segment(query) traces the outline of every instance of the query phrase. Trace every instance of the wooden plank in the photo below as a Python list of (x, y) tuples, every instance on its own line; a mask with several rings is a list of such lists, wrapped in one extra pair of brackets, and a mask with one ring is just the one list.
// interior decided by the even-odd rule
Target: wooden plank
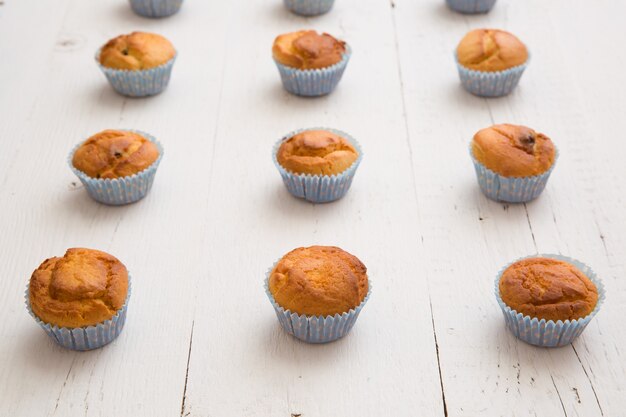
[[(1, 245), (6, 259), (3, 275), (18, 278), (3, 281), (1, 315), (8, 324), (3, 327), (0, 348), (2, 357), (13, 359), (11, 366), (3, 368), (0, 385), (8, 388), (0, 405), (1, 415), (173, 415), (180, 414), (197, 282), (203, 278), (196, 267), (204, 258), (202, 243), (205, 239), (206, 180), (210, 172), (212, 137), (204, 132), (214, 126), (221, 69), (214, 63), (222, 60), (224, 25), (213, 3), (197, 4), (197, 13), (183, 13), (171, 19), (154, 21), (136, 17), (125, 3), (69, 1), (65, 15), (57, 19), (60, 33), (38, 41), (48, 43), (50, 57), (41, 71), (40, 91), (30, 93), (30, 99), (36, 102), (31, 114), (3, 121), (2, 132), (17, 132), (13, 139), (22, 145), (13, 162), (22, 175), (10, 174), (2, 192), (13, 197), (0, 200), (0, 211), (13, 214), (2, 219)], [(32, 270), (46, 257), (62, 254), (65, 248), (75, 246), (95, 247), (116, 254), (128, 267), (134, 280), (127, 327), (117, 341), (107, 348), (87, 353), (71, 353), (54, 346), (25, 312), (22, 296), (25, 283)], [(122, 208), (105, 207), (90, 200), (66, 165), (67, 152), (79, 141), (103, 128), (138, 128), (152, 133), (163, 142), (166, 153), (151, 193), (142, 202)], [(169, 90), (151, 99), (124, 99), (113, 92), (92, 60), (96, 49), (110, 37), (137, 29), (152, 30), (168, 36), (181, 51)], [(57, 39), (69, 37), (83, 43), (74, 49), (56, 49)], [(12, 2), (11, 7), (32, 11), (36, 3)], [(201, 37), (193, 29), (199, 26), (205, 27)]]
[[(259, 0), (235, 10), (239, 19), (255, 25), (233, 29), (228, 34), (230, 49), (225, 59), (227, 67), (217, 132), (216, 155), (208, 215), (215, 220), (210, 223), (206, 267), (209, 275), (199, 288), (204, 300), (197, 307), (184, 415), (306, 416), (355, 415), (443, 415), (440, 386), (428, 296), (428, 285), (421, 269), (425, 260), (420, 250), (412, 176), (405, 132), (389, 5), (381, 1), (339, 1), (332, 14), (310, 20), (294, 17), (277, 5), (271, 7)], [(292, 248), (313, 244), (335, 244), (357, 255), (368, 266), (375, 291), (349, 337), (326, 346), (310, 346), (295, 340), (281, 330), (262, 288), (265, 271), (274, 261)], [(341, 201), (324, 205), (312, 205), (289, 197), (269, 156), (273, 143), (292, 129), (318, 125), (334, 127), (352, 133), (362, 144), (366, 155), (348, 195)], [(326, 31), (348, 41), (356, 51), (336, 92), (327, 97), (314, 99), (296, 98), (283, 91), (269, 51), (276, 34), (308, 27)], [(236, 51), (256, 51), (241, 58)]]
[[(552, 217), (570, 221), (546, 203), (556, 200), (568, 205), (567, 191), (552, 199), (553, 190), (564, 185), (551, 180), (546, 196), (527, 206), (503, 206), (486, 200), (476, 188), (466, 146), (476, 130), (495, 122), (508, 122), (541, 125), (553, 132), (558, 144), (559, 128), (549, 121), (559, 119), (554, 113), (567, 102), (571, 106), (567, 80), (554, 84), (555, 78), (546, 77), (547, 71), (555, 74), (564, 70), (556, 53), (550, 53), (549, 36), (544, 32), (530, 31), (527, 22), (532, 21), (543, 27), (542, 16), (546, 15), (538, 3), (536, 7), (508, 4), (500, 5), (487, 16), (469, 17), (455, 15), (444, 8), (436, 9), (409, 2), (400, 2), (396, 8), (402, 57), (410, 136), (415, 147), (425, 152), (414, 152), (419, 201), (425, 208), (421, 212), (432, 213), (433, 221), (446, 217), (445, 226), (431, 230), (432, 238), (426, 237), (424, 245), (436, 254), (453, 250), (456, 256), (438, 260), (450, 270), (437, 272), (442, 275), (441, 288), (433, 288), (435, 323), (455, 329), (442, 335), (441, 359), (448, 410), (453, 415), (474, 415), (482, 410), (494, 415), (524, 415), (534, 413), (556, 415), (601, 415), (602, 408), (585, 369), (581, 366), (577, 352), (569, 348), (554, 350), (545, 353), (515, 340), (505, 332), (496, 307), (491, 295), (494, 275), (506, 262), (529, 253), (559, 251), (554, 241), (543, 237), (554, 232)], [(533, 60), (519, 90), (509, 97), (496, 100), (474, 98), (462, 91), (456, 78), (451, 52), (462, 35), (473, 27), (502, 27), (516, 33), (530, 45), (544, 45)], [(430, 158), (441, 148), (444, 141), (456, 144), (455, 151), (449, 145), (439, 161), (436, 185), (427, 176), (432, 169)], [(433, 38), (426, 36), (445, 25), (449, 30), (437, 37), (440, 45), (448, 44), (448, 52), (432, 48)], [(469, 313), (460, 321), (457, 311), (450, 311), (450, 302), (462, 305)], [(462, 264), (472, 280), (469, 284), (455, 274)], [(436, 130), (420, 124), (421, 119), (440, 120)], [(571, 178), (560, 160), (557, 173), (571, 183)], [(501, 324), (491, 332), (484, 331), (485, 321)], [(583, 217), (579, 212), (569, 227), (574, 231)], [(484, 266), (472, 264), (471, 259), (480, 259)], [(440, 70), (447, 65), (451, 69), (446, 74)], [(546, 67), (536, 71), (537, 61)], [(418, 23), (407, 16), (420, 16)], [(481, 276), (487, 277), (477, 282), (473, 280)], [(550, 91), (556, 95), (550, 102)]]

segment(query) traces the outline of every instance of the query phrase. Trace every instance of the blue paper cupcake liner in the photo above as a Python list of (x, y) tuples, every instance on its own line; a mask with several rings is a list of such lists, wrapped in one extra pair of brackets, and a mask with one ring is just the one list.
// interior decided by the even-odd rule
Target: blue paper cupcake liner
[(100, 348), (110, 343), (117, 338), (123, 329), (125, 323), (131, 291), (131, 279), (129, 274), (128, 291), (124, 304), (111, 319), (105, 321), (93, 326), (88, 326), (77, 328), (72, 328), (60, 327), (43, 322), (33, 311), (30, 303), (29, 294), (29, 283), (27, 286), (25, 294), (25, 301), (26, 307), (29, 313), (39, 325), (56, 343), (65, 348), (77, 351), (86, 351)]
[(467, 14), (471, 14), (486, 13), (490, 11), (495, 4), (496, 0), (445, 0), (449, 8), (457, 12)]
[(170, 16), (176, 13), (180, 10), (183, 0), (129, 0), (132, 10), (137, 14), (145, 17), (158, 18)]
[[(525, 342), (539, 347), (559, 347), (572, 343), (583, 331), (591, 320), (597, 313), (605, 299), (605, 290), (602, 282), (591, 268), (579, 261), (565, 256), (550, 254), (542, 254), (524, 257), (508, 264), (499, 272), (495, 281), (495, 296), (502, 311), (508, 328), (516, 337)], [(556, 321), (534, 318), (517, 312), (506, 305), (501, 298), (499, 288), (499, 283), (503, 273), (512, 263), (531, 257), (546, 257), (571, 263), (584, 273), (596, 286), (598, 291), (598, 301), (593, 311), (586, 317), (574, 320)]]
[(164, 153), (163, 147), (153, 136), (141, 131), (133, 130), (128, 130), (141, 135), (155, 144), (159, 151), (159, 155), (156, 161), (146, 169), (136, 174), (130, 176), (113, 179), (104, 179), (92, 178), (74, 167), (72, 160), (75, 152), (81, 146), (83, 142), (80, 143), (73, 148), (68, 157), (68, 163), (71, 169), (80, 180), (91, 197), (98, 202), (109, 205), (121, 205), (133, 203), (143, 198), (148, 192), (151, 189), (157, 169)]
[(524, 64), (502, 71), (491, 72), (471, 70), (466, 68), (459, 63), (455, 52), (454, 56), (461, 82), (465, 90), (477, 96), (484, 97), (499, 97), (507, 95), (517, 86), (521, 77), (529, 62), (530, 56)]
[(165, 63), (159, 66), (145, 70), (120, 70), (103, 66), (100, 62), (100, 49), (95, 56), (96, 63), (104, 74), (115, 91), (122, 95), (130, 97), (143, 97), (155, 95), (161, 93), (167, 86), (169, 82), (173, 66), (176, 59), (176, 55), (171, 59)]
[[(363, 153), (357, 141), (351, 136), (344, 132), (335, 129), (322, 127), (300, 129), (290, 133), (281, 138), (274, 146), (272, 152), (272, 158), (290, 194), (296, 197), (301, 198), (314, 203), (325, 203), (337, 200), (341, 198), (348, 192), (357, 169), (362, 159)], [(338, 174), (330, 176), (326, 175), (297, 174), (286, 170), (277, 160), (277, 153), (280, 146), (284, 141), (299, 133), (311, 130), (326, 130), (345, 138), (353, 145), (358, 153), (358, 158), (349, 168)]]
[(313, 16), (323, 14), (328, 12), (332, 7), (334, 3), (334, 0), (284, 0), (284, 6), (291, 11), (296, 14), (304, 16)]
[(333, 316), (315, 316), (299, 315), (281, 307), (275, 300), (269, 289), (269, 277), (276, 264), (276, 262), (268, 271), (266, 275), (264, 286), (265, 291), (274, 309), (281, 326), (285, 331), (298, 339), (308, 343), (317, 344), (332, 342), (345, 336), (353, 327), (362, 309), (370, 297), (372, 289), (371, 282), (368, 278), (368, 293), (361, 303), (355, 308), (341, 314), (336, 314)]
[(469, 150), (474, 166), (481, 191), (490, 199), (501, 202), (514, 203), (521, 203), (528, 202), (536, 198), (542, 193), (555, 166), (558, 158), (558, 149), (555, 153), (555, 158), (551, 167), (544, 173), (536, 176), (520, 177), (505, 177), (491, 170), (476, 160), (470, 144)]
[(274, 60), (276, 64), (280, 74), (283, 86), (287, 91), (295, 95), (312, 97), (325, 95), (331, 93), (335, 88), (341, 79), (351, 55), (351, 48), (347, 45), (341, 61), (327, 68), (302, 70), (286, 66)]

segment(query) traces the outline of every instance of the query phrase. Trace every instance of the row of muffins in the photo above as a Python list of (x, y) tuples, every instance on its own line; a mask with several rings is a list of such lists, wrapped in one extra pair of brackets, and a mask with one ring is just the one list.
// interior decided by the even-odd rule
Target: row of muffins
[[(159, 18), (171, 16), (179, 11), (182, 5), (183, 0), (129, 0), (132, 10), (136, 13), (144, 17)], [(330, 11), (334, 4), (334, 0), (283, 0), (285, 7), (294, 13), (303, 16), (314, 16), (326, 13)], [(453, 10), (466, 14), (485, 13), (491, 10), (497, 0), (446, 0), (447, 5)]]
[[(537, 197), (544, 189), (557, 158), (556, 148), (548, 137), (527, 127), (507, 124), (502, 124), (483, 129), (475, 134), (470, 147), (470, 151), (481, 190), (488, 197), (496, 201), (515, 202), (527, 202)], [(155, 138), (144, 132), (124, 130), (105, 130), (94, 135), (75, 147), (70, 156), (70, 166), (81, 181), (92, 198), (105, 204), (118, 205), (132, 203), (144, 197), (151, 188), (160, 162), (164, 152), (163, 148)], [(287, 189), (292, 195), (316, 203), (323, 203), (338, 200), (347, 193), (363, 157), (363, 153), (357, 141), (347, 133), (332, 129), (313, 128), (299, 130), (288, 134), (277, 142), (272, 153), (273, 159)]]
[[(295, 95), (312, 97), (330, 94), (339, 83), (350, 59), (352, 51), (348, 44), (326, 33), (321, 34), (313, 30), (302, 30), (277, 36), (271, 49), (284, 89)], [(139, 32), (114, 37), (96, 52), (96, 61), (115, 91), (123, 95), (133, 97), (144, 97), (161, 93), (168, 85), (177, 53), (170, 41), (158, 34)], [(509, 94), (517, 85), (529, 61), (529, 54), (525, 45), (511, 33), (495, 29), (475, 29), (466, 34), (455, 49), (455, 54), (459, 76), (463, 87), (472, 94), (484, 97), (497, 97)]]
[[(82, 248), (71, 248), (63, 256), (46, 259), (32, 274), (26, 294), (26, 303), (28, 310), (42, 328), (61, 346), (74, 350), (89, 350), (99, 348), (113, 341), (121, 332), (125, 323), (131, 290), (130, 276), (125, 266), (116, 258), (102, 251)], [(355, 256), (339, 248), (330, 246), (313, 246), (294, 249), (282, 257), (269, 269), (265, 281), (266, 293), (284, 330), (298, 339), (310, 343), (328, 343), (345, 336), (352, 328), (371, 294), (371, 286), (365, 265)], [(495, 294), (508, 326), (517, 337), (531, 344), (547, 347), (563, 346), (572, 342), (578, 337), (598, 311), (604, 299), (604, 289), (601, 282), (590, 268), (576, 260), (556, 255), (543, 255), (521, 259), (508, 265), (498, 274), (495, 285)]]
[[(297, 248), (283, 257), (268, 274), (265, 287), (284, 329), (307, 342), (327, 342), (345, 335), (353, 325), (371, 290), (365, 267), (357, 258), (336, 247)], [(54, 323), (52, 327), (77, 330), (88, 348), (98, 347), (98, 341), (92, 344), (88, 329), (96, 327), (96, 337), (107, 343), (106, 333), (113, 338), (121, 331), (129, 294), (129, 278), (126, 270), (126, 292), (109, 282), (113, 268), (121, 270), (119, 261), (102, 252), (83, 249), (71, 249), (63, 258), (46, 261), (33, 275), (28, 301), (36, 318), (54, 321), (56, 317), (47, 310), (59, 307), (58, 301), (76, 301), (71, 289), (87, 290), (80, 295), (94, 302), (78, 316), (92, 318), (84, 312), (106, 311), (105, 316), (115, 313), (104, 322), (115, 322), (107, 330), (102, 321), (90, 324), (84, 321), (65, 322), (69, 327)], [(534, 258), (527, 267), (509, 266), (499, 281), (498, 298), (512, 311), (529, 312), (546, 322), (564, 320), (571, 323), (591, 316), (599, 304), (598, 287), (571, 263)], [(358, 166), (362, 154), (355, 141), (342, 132), (319, 129), (312, 129), (287, 135), (275, 147), (274, 158), (291, 194), (318, 202), (331, 201), (342, 196), (347, 191), (353, 175), (345, 178), (343, 184), (331, 184), (328, 189), (341, 189), (337, 194), (321, 193), (317, 198), (312, 190), (324, 187), (323, 181), (311, 184), (293, 179), (298, 176), (340, 177), (351, 168)], [(277, 37), (273, 51), (277, 64), (298, 71), (280, 71), (286, 89), (299, 95), (316, 95), (329, 93), (338, 82), (345, 67), (330, 71), (327, 78), (299, 77), (300, 72), (327, 69), (349, 59), (349, 47), (327, 34), (320, 35), (312, 31), (302, 31)], [(493, 126), (475, 135), (472, 145), (472, 155), (475, 160), (506, 178), (518, 175), (534, 177), (551, 169), (555, 160), (555, 153), (543, 136), (521, 126)], [(72, 156), (72, 166), (81, 172), (90, 171), (89, 178), (106, 181), (141, 174), (141, 167), (155, 165), (163, 153), (139, 132), (117, 132), (107, 131), (81, 145)], [(144, 67), (133, 51), (133, 42), (111, 42), (113, 60), (108, 60), (105, 50), (99, 51), (100, 64), (119, 66), (133, 64), (126, 71), (144, 71), (155, 67)], [(531, 309), (537, 296), (547, 293), (556, 301), (556, 314), (549, 316), (546, 309)], [(87, 275), (89, 285), (74, 288), (64, 277), (69, 277), (68, 271)], [(511, 161), (517, 161), (517, 150), (535, 158), (536, 162), (521, 163), (516, 172), (511, 171)], [(155, 60), (157, 67), (176, 58), (172, 47), (173, 53)], [(47, 291), (36, 291), (42, 288), (42, 277), (49, 277)], [(521, 275), (522, 288), (529, 290), (527, 295), (515, 287)], [(105, 281), (104, 289), (119, 289), (115, 298), (101, 287)], [(555, 278), (546, 287), (544, 276)], [(493, 32), (480, 35), (492, 41)], [(80, 337), (72, 333), (70, 338), (73, 344)], [(559, 289), (562, 295), (567, 293), (567, 299), (559, 300)], [(116, 310), (115, 306), (120, 305), (120, 293), (125, 303)], [(123, 141), (133, 145), (114, 145)], [(569, 340), (559, 336), (558, 343)], [(536, 275), (543, 278), (533, 284)], [(536, 265), (548, 266), (537, 271)], [(51, 301), (46, 295), (56, 297)]]

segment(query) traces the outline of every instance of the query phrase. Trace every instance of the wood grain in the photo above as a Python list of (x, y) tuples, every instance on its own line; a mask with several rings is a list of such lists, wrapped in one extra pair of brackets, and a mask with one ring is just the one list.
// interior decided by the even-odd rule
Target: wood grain
[[(451, 12), (440, 0), (338, 0), (330, 14), (309, 19), (290, 14), (278, 0), (214, 1), (187, 0), (179, 15), (154, 21), (133, 15), (126, 1), (8, 0), (0, 3), (0, 75), (4, 81), (0, 95), (0, 252), (3, 256), (0, 285), (0, 416), (295, 416), (623, 416), (626, 336), (620, 325), (626, 305), (626, 250), (625, 177), (626, 86), (621, 81), (626, 52), (618, 46), (626, 31), (620, 20), (626, 5), (616, 1), (499, 1), (489, 15), (465, 16)], [(134, 282), (127, 326), (118, 340), (97, 352), (67, 352), (51, 342), (26, 313), (22, 297), (29, 275), (41, 261), (78, 245), (114, 253), (128, 266)], [(261, 286), (268, 267), (288, 250), (312, 244), (336, 244), (356, 255), (368, 266), (374, 293), (349, 337), (328, 345), (311, 347), (283, 333)], [(520, 342), (507, 331), (493, 295), (493, 281), (498, 270), (509, 261), (534, 252), (570, 255), (592, 266), (604, 281), (609, 295), (601, 311), (574, 345), (557, 349), (539, 349)], [(67, 152), (79, 141), (104, 128), (134, 128), (153, 133), (165, 146), (165, 156), (148, 198), (128, 207), (107, 207), (91, 201), (66, 165)], [(467, 146), (475, 130), (499, 122), (526, 124), (552, 137), (561, 154), (545, 193), (535, 202), (506, 206), (486, 199), (478, 190)], [(292, 129), (324, 125), (349, 132), (361, 142), (365, 155), (349, 194), (339, 202), (316, 206), (289, 197), (269, 156), (273, 143)], [(462, 34), (474, 27), (497, 27), (512, 31), (529, 45), (533, 59), (517, 90), (508, 97), (488, 100), (471, 96), (461, 89), (451, 53)], [(128, 100), (114, 93), (92, 60), (96, 49), (109, 38), (134, 30), (155, 31), (168, 37), (180, 51), (170, 87), (158, 97)], [(348, 41), (355, 53), (336, 92), (318, 99), (297, 98), (283, 91), (269, 51), (276, 34), (313, 27)]]

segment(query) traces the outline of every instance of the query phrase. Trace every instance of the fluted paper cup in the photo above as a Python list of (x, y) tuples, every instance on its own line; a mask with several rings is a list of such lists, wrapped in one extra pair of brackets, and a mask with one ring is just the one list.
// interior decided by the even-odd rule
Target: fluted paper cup
[[(592, 269), (578, 260), (561, 255), (549, 254), (538, 254), (518, 259), (502, 268), (495, 281), (495, 296), (504, 316), (507, 328), (517, 337), (525, 342), (539, 347), (559, 347), (572, 343), (584, 330), (591, 320), (598, 312), (605, 299), (605, 291), (603, 283)], [(522, 314), (506, 305), (500, 295), (499, 284), (503, 273), (513, 263), (531, 257), (545, 257), (564, 261), (574, 265), (588, 277), (595, 285), (598, 291), (598, 301), (593, 311), (585, 317), (573, 320), (557, 321), (541, 319)]]
[(274, 60), (276, 64), (280, 74), (283, 86), (290, 93), (301, 96), (321, 96), (331, 93), (335, 88), (341, 79), (351, 55), (351, 48), (347, 45), (341, 61), (327, 68), (303, 70), (286, 66)]
[(117, 338), (123, 329), (125, 323), (131, 291), (131, 279), (129, 274), (128, 291), (124, 304), (115, 314), (111, 319), (102, 322), (95, 325), (76, 328), (61, 327), (43, 322), (33, 311), (30, 303), (28, 283), (25, 294), (25, 302), (27, 310), (37, 323), (56, 343), (65, 348), (77, 351), (86, 351), (100, 348), (110, 343)]
[(313, 16), (323, 14), (328, 12), (332, 7), (334, 3), (334, 0), (284, 0), (284, 6), (291, 11), (296, 14), (304, 16)]
[(474, 14), (485, 13), (489, 12), (494, 5), (497, 0), (445, 0), (449, 8), (457, 12), (467, 14)]
[(107, 79), (115, 91), (122, 95), (130, 97), (143, 97), (155, 95), (161, 93), (168, 86), (171, 75), (172, 69), (176, 60), (176, 55), (171, 59), (165, 63), (159, 66), (144, 70), (123, 70), (111, 68), (104, 66), (100, 63), (100, 50), (98, 50), (95, 56), (96, 63)]
[(170, 16), (176, 13), (180, 10), (183, 0), (129, 0), (132, 10), (137, 14), (145, 17), (158, 18)]
[[(363, 153), (358, 143), (353, 137), (346, 133), (335, 129), (322, 127), (314, 127), (293, 131), (281, 138), (274, 146), (272, 152), (272, 158), (290, 194), (296, 197), (301, 198), (314, 203), (325, 203), (334, 201), (340, 199), (348, 192), (357, 169), (362, 159)], [(333, 175), (323, 175), (301, 174), (290, 172), (279, 164), (277, 157), (277, 153), (282, 143), (288, 139), (299, 133), (311, 130), (326, 130), (345, 138), (352, 144), (358, 153), (358, 158), (351, 166), (341, 173)]]
[(465, 90), (477, 96), (486, 97), (499, 97), (507, 95), (517, 86), (530, 60), (530, 56), (524, 64), (501, 71), (496, 71), (492, 72), (472, 70), (465, 67), (459, 63), (455, 51), (454, 56), (461, 82)]
[(555, 151), (555, 159), (551, 167), (545, 172), (537, 176), (517, 177), (507, 177), (499, 174), (491, 170), (481, 163), (474, 157), (471, 144), (469, 150), (474, 166), (481, 191), (490, 199), (501, 202), (514, 203), (522, 203), (531, 201), (538, 197), (542, 193), (546, 186), (551, 173), (555, 166), (558, 158), (558, 150)]
[(109, 205), (121, 205), (133, 203), (143, 198), (148, 193), (152, 186), (159, 165), (164, 153), (162, 145), (157, 141), (155, 137), (147, 133), (135, 130), (128, 130), (144, 137), (152, 142), (157, 146), (159, 153), (157, 160), (144, 170), (138, 173), (129, 176), (112, 179), (105, 179), (93, 178), (74, 167), (72, 161), (75, 151), (84, 143), (82, 142), (75, 146), (68, 156), (68, 163), (72, 171), (78, 177), (90, 196), (95, 200), (101, 203)]
[(267, 271), (264, 287), (266, 293), (274, 309), (280, 324), (285, 331), (298, 339), (308, 343), (317, 344), (332, 342), (345, 336), (353, 327), (361, 311), (371, 295), (372, 288), (371, 283), (368, 278), (368, 293), (361, 303), (355, 308), (341, 314), (336, 314), (333, 316), (314, 316), (300, 315), (292, 312), (281, 307), (275, 300), (269, 289), (269, 277), (276, 263)]

